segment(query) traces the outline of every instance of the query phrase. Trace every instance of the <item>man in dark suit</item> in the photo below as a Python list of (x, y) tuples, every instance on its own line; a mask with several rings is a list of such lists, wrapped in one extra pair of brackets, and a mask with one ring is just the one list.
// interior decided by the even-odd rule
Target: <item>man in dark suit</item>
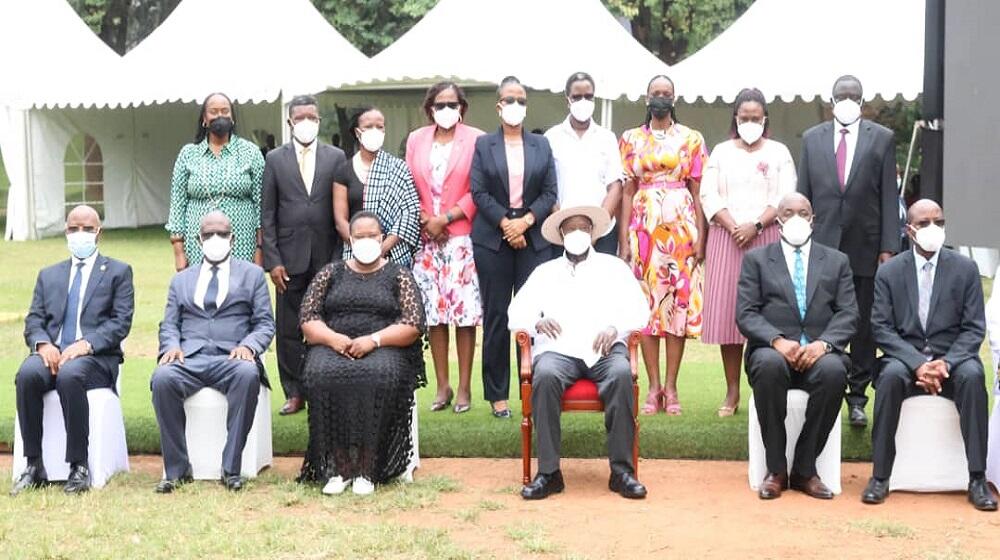
[(816, 216), (813, 239), (819, 243), (839, 250), (849, 256), (859, 311), (858, 329), (850, 344), (851, 366), (848, 397), (850, 425), (863, 428), (868, 422), (864, 409), (868, 399), (864, 392), (870, 382), (875, 362), (875, 345), (871, 334), (870, 317), (874, 294), (873, 279), (877, 267), (900, 250), (900, 225), (898, 210), (898, 192), (896, 180), (895, 145), (892, 131), (876, 123), (860, 118), (863, 93), (861, 83), (854, 76), (843, 76), (834, 83), (832, 95), (834, 118), (804, 132), (798, 179), (798, 190), (810, 200)]
[(159, 365), (153, 373), (151, 381), (152, 398), (160, 431), (165, 477), (156, 488), (157, 493), (171, 493), (179, 484), (192, 479), (186, 446), (184, 401), (202, 388), (211, 387), (225, 394), (228, 401), (227, 437), (222, 456), (223, 484), (230, 490), (240, 490), (244, 484), (240, 475), (242, 452), (253, 421), (261, 382), (268, 387), (261, 360), (274, 335), (274, 323), (265, 276), (261, 268), (251, 263), (230, 258), (233, 236), (229, 219), (222, 212), (211, 212), (202, 219), (200, 237), (204, 258), (203, 262), (178, 273), (170, 283), (164, 319), (160, 325)]
[[(847, 380), (849, 362), (843, 351), (855, 332), (858, 316), (851, 271), (847, 256), (810, 240), (813, 215), (809, 202), (802, 194), (792, 193), (783, 198), (778, 208), (782, 240), (776, 243), (748, 252), (743, 261), (738, 287), (737, 321), (740, 331), (747, 339), (746, 368), (752, 388), (766, 454), (768, 472), (759, 489), (760, 499), (777, 499), (788, 486), (816, 498), (831, 499), (833, 494), (817, 475), (815, 464), (839, 415)], [(809, 392), (805, 423), (797, 443), (790, 475), (787, 467), (785, 426), (787, 391), (792, 387)]]
[(16, 404), (27, 465), (11, 491), (11, 495), (45, 484), (48, 479), (42, 460), (43, 396), (49, 390), (58, 391), (66, 433), (66, 461), (72, 466), (63, 491), (70, 494), (82, 493), (89, 488), (88, 452), (89, 438), (89, 411), (87, 390), (113, 386), (123, 357), (121, 344), (130, 331), (134, 308), (134, 294), (131, 268), (126, 264), (99, 254), (97, 246), (101, 231), (100, 217), (92, 207), (78, 205), (68, 214), (65, 233), (72, 258), (43, 269), (37, 278), (30, 310), (25, 319), (25, 342), (32, 353), (22, 364), (16, 375)]
[(982, 288), (977, 265), (971, 259), (943, 247), (945, 237), (943, 212), (938, 204), (926, 199), (915, 202), (908, 212), (908, 232), (914, 248), (894, 258), (880, 268), (875, 278), (875, 303), (872, 315), (873, 332), (883, 355), (874, 383), (876, 392), (872, 435), (873, 449), (873, 475), (862, 495), (862, 501), (871, 504), (881, 504), (886, 498), (895, 455), (895, 439), (902, 403), (908, 397), (923, 394), (940, 395), (954, 401), (958, 410), (970, 475), (968, 499), (978, 510), (995, 511), (998, 503), (986, 480), (988, 398), (985, 386), (984, 367), (978, 355), (985, 335), (985, 318)]
[(297, 96), (290, 101), (288, 123), (292, 131), (292, 141), (268, 153), (263, 177), (262, 218), (264, 264), (275, 286), (276, 297), (277, 355), (280, 381), (287, 399), (280, 411), (281, 415), (294, 414), (304, 407), (300, 376), (305, 347), (298, 323), (299, 308), (306, 290), (315, 273), (339, 254), (339, 239), (334, 228), (332, 193), (335, 170), (345, 162), (345, 155), (340, 148), (320, 143), (317, 139), (320, 117), (316, 100), (311, 96)]

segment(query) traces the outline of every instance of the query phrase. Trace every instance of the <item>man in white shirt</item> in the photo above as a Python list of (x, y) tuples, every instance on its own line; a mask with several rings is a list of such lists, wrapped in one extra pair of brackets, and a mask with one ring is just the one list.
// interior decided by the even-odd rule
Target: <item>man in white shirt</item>
[(595, 382), (604, 405), (611, 468), (610, 489), (627, 498), (645, 498), (646, 488), (634, 477), (633, 455), (635, 397), (626, 341), (631, 332), (642, 328), (648, 319), (648, 307), (642, 291), (627, 265), (615, 257), (594, 251), (592, 245), (607, 228), (611, 218), (603, 208), (586, 206), (565, 209), (551, 215), (543, 224), (542, 233), (550, 243), (565, 247), (565, 255), (538, 266), (514, 298), (508, 311), (510, 330), (525, 330), (533, 336), (532, 417), (537, 430), (538, 473), (533, 482), (522, 489), (524, 499), (542, 499), (565, 488), (560, 469), (560, 416), (563, 393), (579, 379), (586, 378)]
[[(617, 215), (622, 196), (622, 183), (623, 171), (617, 139), (613, 132), (597, 124), (592, 117), (595, 106), (594, 95), (595, 87), (593, 79), (588, 73), (578, 72), (568, 77), (565, 92), (570, 113), (563, 122), (549, 129), (545, 134), (551, 146), (556, 167), (558, 187), (558, 207), (565, 208), (580, 206), (600, 206), (612, 216)], [(599, 236), (593, 247), (599, 252), (612, 255), (617, 253), (617, 227), (613, 218), (606, 231), (598, 232)], [(553, 247), (554, 257), (561, 255), (562, 247)]]

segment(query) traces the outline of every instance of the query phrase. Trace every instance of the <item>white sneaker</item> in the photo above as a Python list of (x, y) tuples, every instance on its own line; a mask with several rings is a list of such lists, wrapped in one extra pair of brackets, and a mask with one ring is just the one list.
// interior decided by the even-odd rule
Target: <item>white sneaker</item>
[(322, 493), (328, 495), (338, 495), (344, 492), (347, 487), (351, 482), (350, 480), (344, 480), (341, 476), (336, 476), (329, 479), (329, 480), (322, 490)]
[(359, 477), (353, 480), (352, 491), (355, 495), (369, 495), (375, 492), (375, 487), (372, 482), (362, 477)]

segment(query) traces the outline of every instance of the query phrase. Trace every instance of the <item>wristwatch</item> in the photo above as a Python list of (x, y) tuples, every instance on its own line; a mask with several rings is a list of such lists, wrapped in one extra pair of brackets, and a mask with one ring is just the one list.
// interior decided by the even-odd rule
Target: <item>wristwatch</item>
[(833, 346), (830, 343), (823, 341), (824, 347), (826, 353), (830, 353), (834, 350)]
[(376, 345), (376, 349), (381, 347), (381, 338), (380, 334), (376, 332), (371, 334), (370, 337)]
[(759, 234), (764, 230), (764, 226), (761, 221), (756, 221), (754, 225), (755, 228), (757, 233)]
[(532, 213), (529, 212), (523, 217), (524, 221), (528, 224), (529, 228), (535, 224), (535, 219)]

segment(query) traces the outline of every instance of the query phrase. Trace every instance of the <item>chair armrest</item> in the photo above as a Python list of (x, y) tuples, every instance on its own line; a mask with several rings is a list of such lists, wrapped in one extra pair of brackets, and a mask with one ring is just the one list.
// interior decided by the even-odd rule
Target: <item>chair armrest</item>
[(641, 340), (641, 335), (640, 331), (632, 331), (627, 338), (627, 344), (633, 383), (638, 382), (639, 356), (639, 347)]
[(532, 378), (531, 342), (531, 337), (525, 330), (517, 330), (515, 333), (515, 338), (521, 358), (520, 363), (520, 369), (519, 376), (521, 381), (530, 383)]

